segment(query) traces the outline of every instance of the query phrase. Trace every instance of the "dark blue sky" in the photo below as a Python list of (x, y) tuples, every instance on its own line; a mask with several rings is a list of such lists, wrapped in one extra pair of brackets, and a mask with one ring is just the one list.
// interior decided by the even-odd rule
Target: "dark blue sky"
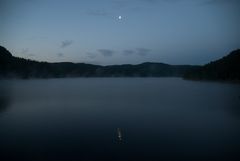
[[(155, 62), (161, 62), (173, 64), (204, 64), (212, 60), (220, 58), (235, 49), (240, 48), (240, 0), (0, 0), (0, 45), (4, 46), (16, 56), (43, 61), (58, 62), (63, 61), (84, 62), (104, 65), (113, 64), (124, 64), (128, 63), (135, 64), (148, 61)], [(122, 19), (118, 18), (122, 15)]]

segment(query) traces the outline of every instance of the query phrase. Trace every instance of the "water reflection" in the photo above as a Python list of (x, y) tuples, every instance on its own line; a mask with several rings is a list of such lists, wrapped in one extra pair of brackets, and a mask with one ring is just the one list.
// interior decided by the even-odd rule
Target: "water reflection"
[(1, 83), (0, 86), (0, 113), (3, 112), (4, 112), (8, 109), (10, 102), (10, 98), (8, 93), (10, 92), (5, 88), (7, 88), (6, 83), (2, 82), (0, 82)]
[(102, 79), (66, 79), (9, 81), (7, 86), (0, 83), (0, 106), (1, 110), (0, 129), (0, 160), (24, 161), (41, 160), (102, 160), (106, 161), (119, 160), (136, 160), (140, 161), (159, 160), (183, 161), (202, 160), (240, 160), (240, 156), (238, 150), (240, 146), (240, 111), (240, 94), (239, 85), (201, 82), (192, 82), (174, 78), (154, 79), (100, 78)]
[(3, 112), (7, 110), (9, 103), (9, 101), (7, 97), (1, 96), (0, 97), (0, 112)]
[(122, 133), (120, 128), (117, 128), (117, 132), (118, 140), (121, 141), (122, 141)]
[(240, 105), (240, 96), (236, 97), (235, 96), (232, 100), (231, 104), (228, 106), (226, 106), (225, 110), (227, 111), (234, 116), (238, 118), (240, 118), (240, 107), (239, 109)]

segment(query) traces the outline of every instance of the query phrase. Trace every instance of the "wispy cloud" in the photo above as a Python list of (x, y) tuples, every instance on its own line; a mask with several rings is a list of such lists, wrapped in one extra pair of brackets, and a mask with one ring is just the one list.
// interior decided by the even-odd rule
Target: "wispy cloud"
[(134, 54), (141, 56), (145, 56), (149, 54), (151, 51), (150, 49), (144, 48), (136, 48), (135, 50), (131, 50), (127, 49), (122, 51), (123, 55), (128, 56)]
[(62, 53), (57, 53), (57, 56), (60, 57), (64, 57), (64, 54)]
[(114, 52), (113, 50), (107, 49), (100, 49), (97, 51), (105, 57), (109, 57), (113, 56)]
[(123, 50), (123, 54), (126, 56), (134, 54), (136, 52), (133, 50)]
[(62, 41), (61, 44), (61, 48), (64, 48), (69, 46), (73, 44), (73, 40), (64, 40), (66, 41)]
[(146, 5), (150, 5), (152, 6), (159, 2), (171, 3), (174, 2), (183, 1), (181, 0), (130, 0), (111, 0), (110, 2), (112, 6), (112, 8), (106, 8), (92, 9), (87, 10), (86, 13), (87, 15), (94, 16), (109, 17), (116, 16), (117, 11), (120, 10), (125, 9), (133, 11), (136, 11), (137, 8), (140, 8)]
[(136, 52), (139, 56), (145, 56), (149, 54), (151, 50), (146, 48), (138, 48), (137, 47)]
[(92, 59), (96, 58), (97, 55), (93, 53), (89, 52), (86, 53), (86, 54), (88, 58)]

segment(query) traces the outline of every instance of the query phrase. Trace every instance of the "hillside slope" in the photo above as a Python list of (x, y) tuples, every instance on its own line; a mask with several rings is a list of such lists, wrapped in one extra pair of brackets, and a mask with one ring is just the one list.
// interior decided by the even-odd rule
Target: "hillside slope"
[(127, 64), (123, 65), (114, 65), (104, 66), (96, 65), (81, 63), (75, 63), (67, 62), (57, 63), (39, 62), (15, 57), (8, 51), (4, 47), (0, 47), (0, 78), (52, 78), (75, 77), (182, 77), (185, 73), (198, 68), (200, 66), (181, 65), (172, 65), (161, 63), (154, 63), (148, 62), (140, 64), (134, 65)]
[(200, 68), (187, 72), (184, 76), (184, 78), (188, 79), (207, 80), (240, 80), (240, 49), (233, 51), (228, 55), (220, 59), (209, 63), (205, 65)]

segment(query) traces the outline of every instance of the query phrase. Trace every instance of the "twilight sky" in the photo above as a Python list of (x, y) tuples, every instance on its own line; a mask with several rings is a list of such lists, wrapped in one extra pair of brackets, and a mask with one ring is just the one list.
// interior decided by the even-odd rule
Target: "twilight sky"
[(114, 64), (136, 64), (144, 62), (162, 62), (172, 64), (205, 64), (212, 60), (220, 58), (235, 49), (240, 48), (240, 0), (0, 0), (0, 45), (5, 47), (16, 56), (42, 61), (57, 62), (65, 61), (78, 62), (82, 62), (105, 65)]

